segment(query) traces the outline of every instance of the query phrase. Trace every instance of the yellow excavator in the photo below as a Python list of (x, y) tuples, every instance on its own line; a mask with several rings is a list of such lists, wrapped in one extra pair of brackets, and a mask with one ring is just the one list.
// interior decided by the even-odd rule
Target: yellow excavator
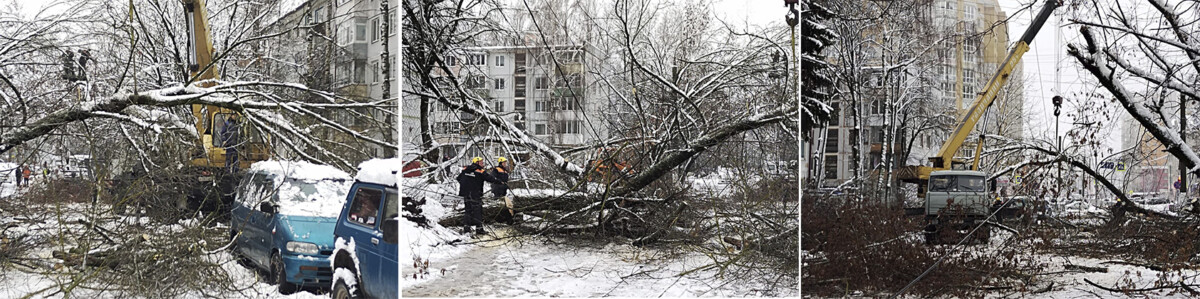
[[(253, 163), (271, 158), (269, 148), (262, 138), (254, 138), (246, 120), (236, 111), (215, 106), (195, 104), (191, 107), (200, 146), (196, 147), (191, 157), (188, 174), (196, 176), (188, 194), (186, 210), (191, 211), (199, 209), (225, 212), (240, 178), (239, 169), (247, 169)], [(198, 82), (201, 87), (210, 87), (217, 84), (213, 81), (205, 81), (218, 79), (218, 69), (214, 61), (216, 57), (207, 16), (206, 0), (181, 0), (184, 9), (188, 32), (187, 36), (190, 50), (188, 66), (190, 77), (187, 82)], [(230, 147), (236, 148), (234, 163), (227, 163), (227, 150)], [(226, 128), (228, 124), (238, 123), (234, 127)]]

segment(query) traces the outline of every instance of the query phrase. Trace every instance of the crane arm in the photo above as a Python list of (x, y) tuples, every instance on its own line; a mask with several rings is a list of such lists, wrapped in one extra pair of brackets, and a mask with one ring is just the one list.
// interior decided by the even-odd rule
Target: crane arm
[(944, 169), (951, 169), (953, 155), (961, 148), (966, 138), (973, 129), (988, 107), (992, 104), (1000, 89), (1007, 81), (1024, 54), (1029, 50), (1029, 46), (1038, 32), (1055, 9), (1061, 5), (1060, 0), (1047, 0), (1041, 11), (1014, 46), (997, 72), (987, 84), (983, 91), (958, 123), (954, 131), (939, 150), (936, 156), (930, 158), (933, 168)]

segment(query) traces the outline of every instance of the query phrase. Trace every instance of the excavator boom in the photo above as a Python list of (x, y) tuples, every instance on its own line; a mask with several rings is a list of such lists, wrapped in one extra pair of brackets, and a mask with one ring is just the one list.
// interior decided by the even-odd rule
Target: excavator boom
[[(186, 20), (189, 51), (187, 65), (190, 77), (188, 82), (200, 82), (201, 87), (210, 87), (217, 84), (213, 81), (205, 81), (219, 79), (217, 66), (214, 62), (216, 55), (207, 16), (206, 0), (181, 0)], [(221, 146), (220, 133), (226, 119), (238, 115), (237, 111), (216, 106), (195, 104), (191, 106), (195, 121), (195, 127), (199, 135), (203, 153), (198, 152), (193, 155), (191, 162), (192, 166), (207, 168), (221, 168), (225, 166), (226, 149)], [(244, 150), (239, 152), (238, 169), (248, 169), (251, 163), (267, 159), (269, 155), (265, 143), (244, 140), (240, 141)]]

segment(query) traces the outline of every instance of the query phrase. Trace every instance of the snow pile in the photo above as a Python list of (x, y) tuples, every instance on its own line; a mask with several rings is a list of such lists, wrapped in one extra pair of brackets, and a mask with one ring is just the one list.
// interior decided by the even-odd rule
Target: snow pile
[(357, 279), (354, 272), (348, 269), (342, 268), (338, 268), (335, 264), (335, 258), (339, 252), (343, 251), (347, 252), (353, 261), (355, 269), (359, 269), (359, 259), (357, 258), (357, 254), (355, 240), (352, 238), (346, 239), (340, 237), (335, 240), (335, 248), (329, 260), (331, 269), (334, 269), (333, 277), (331, 289), (335, 287), (338, 280), (340, 279), (344, 281), (352, 294), (357, 288)]
[(302, 161), (293, 161), (269, 160), (257, 162), (251, 165), (250, 172), (259, 172), (272, 174), (302, 180), (344, 179), (345, 180), (350, 178), (349, 174), (334, 167), (326, 165), (320, 165)]
[[(560, 189), (510, 189), (509, 194), (518, 198), (525, 197), (553, 197), (562, 196), (568, 194), (568, 192), (564, 190)], [(575, 193), (581, 195), (583, 194)]]
[(402, 248), (399, 264), (405, 272), (399, 285), (402, 289), (435, 276), (427, 277), (418, 276), (414, 279), (410, 268), (403, 266), (432, 261), (439, 261), (449, 259), (467, 250), (467, 246), (449, 246), (448, 244), (456, 240), (461, 236), (451, 229), (444, 227), (436, 222), (452, 212), (442, 203), (451, 201), (456, 198), (450, 187), (437, 184), (428, 184), (417, 178), (404, 178), (402, 192), (404, 197), (416, 200), (425, 200), (424, 205), (420, 206), (422, 213), (428, 220), (428, 228), (422, 227), (406, 218), (401, 217), (400, 226), (400, 232)]
[(344, 203), (351, 184), (349, 175), (339, 169), (326, 165), (321, 165), (299, 161), (289, 161), (269, 160), (254, 163), (251, 167), (251, 172), (268, 174), (269, 178), (273, 179), (279, 199), (279, 213), (286, 215), (330, 217), (334, 218), (338, 217)]
[(306, 181), (300, 181), (288, 179), (281, 183), (278, 190), (279, 198), (279, 213), (284, 215), (311, 216), (337, 218), (346, 200), (347, 194), (352, 182), (344, 180), (323, 180), (314, 182)]
[(358, 181), (383, 185), (388, 186), (395, 186), (400, 172), (403, 167), (403, 163), (402, 159), (393, 158), (389, 159), (372, 159), (361, 163), (358, 167), (358, 172), (354, 179)]
[(16, 180), (15, 182), (16, 170), (19, 166), (17, 163), (4, 162), (0, 162), (0, 198), (5, 198), (11, 196), (16, 193), (17, 189)]

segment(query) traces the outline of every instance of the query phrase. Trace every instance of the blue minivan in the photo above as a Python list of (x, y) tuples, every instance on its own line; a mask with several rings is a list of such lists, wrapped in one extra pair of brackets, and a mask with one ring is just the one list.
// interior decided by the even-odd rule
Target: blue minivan
[(349, 191), (333, 232), (336, 243), (332, 258), (327, 265), (334, 268), (332, 298), (399, 298), (398, 237), (399, 202), (397, 188), (397, 176), (403, 165), (401, 159), (375, 159), (360, 164), (354, 183)]
[(351, 182), (348, 174), (331, 166), (300, 162), (275, 160), (254, 163), (244, 176), (236, 193), (231, 215), (231, 236), (234, 240), (233, 253), (248, 264), (268, 271), (270, 283), (277, 284), (281, 293), (291, 294), (301, 287), (314, 287), (327, 286), (331, 283), (332, 271), (327, 261), (334, 248), (333, 235), (334, 227)]

